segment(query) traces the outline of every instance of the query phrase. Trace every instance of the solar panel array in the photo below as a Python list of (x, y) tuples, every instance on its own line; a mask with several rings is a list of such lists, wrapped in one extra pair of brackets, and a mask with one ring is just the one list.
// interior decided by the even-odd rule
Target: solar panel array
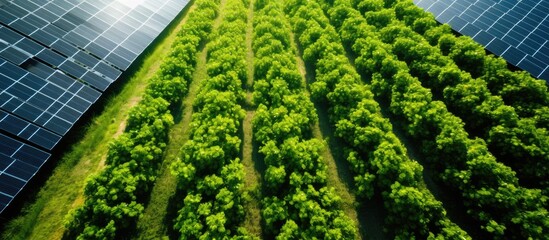
[(510, 63), (523, 69), (540, 79), (549, 80), (549, 0), (543, 0), (417, 0), (413, 0), (416, 5), (434, 14), (438, 22), (447, 23), (456, 31), (471, 37), (491, 52), (504, 58)]
[(63, 137), (82, 116), (137, 58), (181, 11), (188, 4), (188, 0), (43, 0), (0, 0), (0, 213), (4, 210), (30, 179), (50, 157), (50, 153)]

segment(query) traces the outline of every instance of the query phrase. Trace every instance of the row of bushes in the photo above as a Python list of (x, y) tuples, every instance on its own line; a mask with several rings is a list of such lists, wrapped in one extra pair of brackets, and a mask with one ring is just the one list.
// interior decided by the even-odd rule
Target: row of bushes
[(341, 3), (333, 6), (329, 11), (332, 19), (337, 24), (342, 40), (350, 46), (357, 57), (355, 61), (356, 67), (365, 79), (370, 79), (373, 91), (380, 100), (389, 103), (391, 112), (397, 121), (403, 125), (407, 134), (419, 144), (430, 167), (440, 174), (440, 180), (446, 185), (458, 190), (469, 214), (480, 221), (484, 230), (495, 238), (544, 238), (549, 228), (548, 213), (546, 209), (547, 199), (539, 190), (520, 187), (514, 171), (497, 161), (489, 151), (484, 141), (479, 139), (471, 139), (465, 130), (463, 121), (448, 111), (444, 103), (432, 99), (431, 91), (423, 87), (418, 79), (412, 76), (406, 63), (399, 60), (392, 50), (393, 46), (382, 41), (382, 32), (377, 27), (370, 25), (370, 21), (355, 10), (347, 7), (342, 9)]
[(181, 239), (224, 239), (228, 238), (249, 239), (248, 235), (243, 228), (239, 228), (244, 219), (245, 215), (243, 204), (243, 166), (239, 158), (241, 142), (239, 132), (245, 113), (240, 104), (243, 100), (242, 80), (246, 78), (246, 63), (245, 36), (247, 17), (246, 2), (241, 0), (227, 0), (225, 9), (221, 15), (221, 23), (209, 38), (210, 42), (206, 45), (207, 53), (207, 61), (206, 66), (208, 77), (201, 86), (193, 105), (192, 120), (190, 124), (191, 137), (183, 146), (180, 157), (172, 166), (172, 172), (177, 178), (178, 198), (182, 200), (179, 204), (179, 211), (175, 220), (174, 229), (178, 231)]
[(316, 99), (328, 105), (331, 120), (335, 126), (337, 136), (345, 142), (347, 150), (345, 155), (351, 166), (354, 174), (355, 190), (362, 197), (371, 198), (376, 192), (381, 195), (388, 215), (386, 219), (388, 229), (394, 231), (396, 239), (431, 238), (457, 238), (470, 239), (467, 233), (449, 220), (441, 203), (425, 188), (422, 176), (422, 166), (407, 156), (406, 149), (393, 133), (390, 121), (382, 116), (380, 108), (368, 86), (362, 84), (359, 76), (346, 57), (344, 49), (339, 37), (318, 3), (297, 0), (288, 5), (287, 12), (292, 17), (294, 30), (303, 49), (303, 56), (306, 62), (316, 69), (316, 79), (311, 88)]
[(204, 39), (209, 29), (204, 23), (212, 20), (217, 8), (208, 0), (199, 0), (197, 9), (190, 14), (188, 23), (181, 29), (171, 47), (172, 51), (160, 66), (160, 70), (150, 81), (143, 98), (136, 106), (130, 109), (124, 133), (110, 144), (107, 157), (105, 170), (89, 179), (85, 188), (85, 200), (82, 206), (70, 212), (66, 219), (65, 227), (67, 228), (66, 237), (81, 239), (117, 239), (132, 233), (135, 229), (137, 221), (142, 214), (156, 177), (168, 140), (168, 135), (170, 128), (173, 124), (173, 118), (169, 109), (180, 102), (187, 90), (188, 83), (192, 78), (191, 74), (194, 70), (196, 52), (200, 42)]
[(259, 144), (259, 152), (263, 154), (266, 167), (263, 184), (262, 216), (265, 223), (265, 233), (278, 239), (355, 239), (357, 231), (355, 225), (341, 209), (341, 200), (333, 188), (327, 187), (327, 167), (320, 155), (323, 143), (312, 137), (311, 126), (317, 122), (317, 115), (313, 104), (305, 93), (305, 87), (298, 70), (290, 35), (291, 30), (282, 9), (282, 3), (274, 0), (264, 0), (255, 2), (254, 33), (252, 45), (255, 56), (254, 73), (255, 78), (253, 100), (258, 107), (253, 119), (254, 137)]

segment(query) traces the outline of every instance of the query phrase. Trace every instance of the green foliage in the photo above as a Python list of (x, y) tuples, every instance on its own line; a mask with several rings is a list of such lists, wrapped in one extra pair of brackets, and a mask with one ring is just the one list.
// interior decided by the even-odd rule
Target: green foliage
[(475, 42), (469, 37), (459, 37), (454, 46), (450, 50), (449, 57), (453, 59), (456, 64), (462, 69), (470, 73), (474, 78), (479, 77), (483, 73), (485, 52), (483, 48)]
[[(468, 132), (484, 138), (497, 159), (513, 168), (528, 187), (547, 188), (547, 171), (537, 163), (549, 161), (549, 149), (544, 143), (549, 140), (549, 135), (543, 129), (548, 127), (545, 115), (535, 115), (549, 106), (549, 92), (544, 81), (534, 79), (526, 73), (510, 71), (503, 59), (487, 55), (482, 46), (473, 41), (470, 37), (463, 36), (457, 37), (439, 24), (424, 24), (428, 22), (436, 22), (431, 14), (419, 14), (421, 10), (408, 1), (400, 1), (393, 9), (406, 28), (413, 30), (415, 34), (400, 37), (397, 43), (392, 46), (393, 53), (408, 64), (411, 74), (421, 79), (423, 85), (432, 89), (435, 97), (445, 102), (449, 110), (465, 121)], [(489, 132), (501, 132), (503, 128), (510, 132), (520, 132), (525, 133), (506, 138), (501, 135), (491, 134)], [(387, 27), (381, 30), (382, 38), (386, 37), (384, 31), (391, 28)], [(534, 122), (526, 119), (533, 118)]]
[[(415, 6), (408, 1), (399, 1), (394, 9), (398, 19), (407, 25), (386, 26), (373, 33), (369, 27), (367, 33), (361, 33), (359, 29), (352, 29), (343, 23), (341, 32), (357, 56), (356, 67), (367, 78), (371, 77), (376, 96), (389, 101), (391, 112), (404, 127), (408, 135), (419, 142), (428, 158), (430, 166), (440, 173), (440, 181), (459, 190), (469, 214), (483, 223), (482, 228), (497, 239), (504, 235), (514, 238), (541, 238), (547, 231), (547, 210), (543, 208), (548, 199), (538, 190), (520, 187), (514, 171), (496, 160), (489, 150), (498, 154), (498, 159), (507, 163), (512, 159), (535, 158), (539, 160), (519, 164), (521, 171), (539, 169), (540, 179), (547, 179), (544, 167), (540, 165), (545, 146), (545, 130), (538, 129), (536, 120), (519, 119), (513, 107), (505, 105), (504, 100), (492, 94), (497, 85), (470, 76), (481, 76), (486, 65), (485, 54), (481, 48), (464, 38), (456, 39), (445, 33), (444, 28), (436, 30), (422, 14), (413, 14)], [(360, 157), (376, 158), (375, 154), (364, 155), (359, 151), (352, 151), (350, 157), (355, 168), (364, 169), (366, 165), (356, 163)], [(351, 136), (352, 124), (343, 120), (340, 125), (344, 131), (340, 135)], [(486, 137), (488, 144), (484, 141), (470, 138), (464, 127)], [(402, 193), (409, 193), (415, 196), (422, 196), (400, 187), (391, 196), (395, 197)], [(439, 233), (455, 236), (455, 228), (448, 226)], [(367, 149), (380, 137), (371, 137), (361, 149)], [(440, 212), (435, 204), (419, 208), (429, 211)], [(384, 71), (382, 66), (398, 66), (399, 71)], [(349, 22), (361, 24), (355, 15), (349, 14)], [(366, 174), (358, 180), (368, 181), (374, 178)], [(503, 67), (496, 61), (488, 62), (494, 68)], [(376, 58), (371, 55), (383, 51), (384, 57)], [(398, 175), (413, 182), (413, 175)], [(378, 146), (377, 152), (387, 148), (391, 144)], [(371, 39), (384, 39), (383, 42), (372, 43)], [(442, 220), (431, 222), (437, 225), (448, 221)], [(395, 158), (386, 157), (382, 162), (389, 162)], [(429, 233), (429, 237), (439, 237), (443, 235)], [(370, 188), (363, 188), (366, 194), (371, 194)], [(412, 210), (413, 198), (407, 198)], [(385, 150), (383, 156), (393, 156)], [(398, 234), (405, 239), (410, 237), (405, 234)], [(412, 164), (409, 173), (416, 171)], [(395, 60), (402, 63), (388, 65)], [(368, 20), (364, 15), (362, 26)], [(413, 32), (402, 28), (412, 27)], [(440, 49), (436, 47), (432, 43), (439, 43)], [(360, 133), (361, 128), (356, 128), (355, 133)], [(432, 100), (439, 97), (443, 102)], [(399, 185), (408, 182), (399, 180)], [(451, 113), (456, 113), (463, 121)], [(356, 32), (344, 32), (349, 29)], [(435, 41), (438, 35), (441, 41)], [(520, 224), (524, 220), (529, 224)], [(502, 155), (507, 154), (507, 159)]]
[[(332, 54), (315, 54), (316, 59), (309, 59), (316, 68), (316, 81), (312, 86), (314, 97), (329, 103), (330, 120), (335, 123), (336, 135), (348, 145), (347, 158), (355, 175), (355, 189), (362, 197), (372, 197), (377, 190), (382, 194), (388, 214), (387, 223), (396, 234), (396, 238), (426, 238), (430, 236), (455, 236), (469, 238), (465, 232), (449, 221), (442, 206), (427, 189), (419, 186), (422, 181), (422, 167), (416, 162), (408, 158), (405, 149), (393, 133), (391, 124), (383, 116), (370, 88), (361, 84), (359, 76), (347, 60), (339, 38), (329, 42), (323, 41), (323, 35), (332, 36), (335, 30), (328, 27), (320, 32), (316, 42), (306, 37), (308, 33), (301, 30), (301, 25), (315, 26), (328, 25), (328, 18), (297, 13), (292, 19), (294, 23), (294, 30), (299, 38), (299, 42), (304, 49), (304, 56), (309, 51), (314, 51), (320, 46), (326, 49), (334, 49)], [(384, 44), (378, 39), (370, 38), (373, 27), (367, 25), (358, 12), (341, 1), (336, 1), (333, 9), (325, 5), (336, 26), (340, 26), (340, 33), (344, 41), (357, 50), (360, 57), (356, 59), (355, 64), (362, 67), (363, 72), (367, 75), (383, 71), (383, 76), (378, 74), (375, 78), (391, 77), (398, 72), (401, 64), (380, 46)], [(388, 11), (377, 14), (371, 14), (374, 9), (383, 9), (384, 1), (360, 1), (362, 9), (367, 9), (368, 23), (372, 22), (377, 27), (384, 27), (393, 21), (394, 15)], [(297, 11), (305, 10), (315, 12), (320, 7), (312, 2), (301, 4)], [(386, 88), (385, 92), (390, 91), (390, 86), (384, 80), (379, 80), (377, 88)], [(402, 97), (416, 98), (429, 97), (429, 93), (419, 92), (415, 95)], [(387, 35), (401, 35), (400, 29), (394, 28), (395, 31), (389, 31)], [(407, 83), (412, 80), (404, 76), (396, 81)], [(423, 107), (421, 105), (412, 107), (409, 111), (418, 111)], [(358, 37), (362, 40), (354, 42)], [(428, 128), (421, 131), (428, 132)], [(340, 236), (336, 234), (327, 236)]]
[(193, 104), (193, 110), (192, 121), (190, 125), (191, 136), (181, 149), (181, 157), (171, 165), (171, 169), (178, 181), (177, 186), (183, 200), (180, 204), (178, 214), (173, 226), (180, 234), (180, 239), (223, 239), (230, 238), (245, 239), (249, 238), (247, 233), (238, 228), (244, 219), (243, 194), (243, 166), (239, 159), (241, 140), (239, 136), (240, 126), (245, 114), (239, 103), (244, 100), (244, 93), (241, 85), (247, 74), (246, 68), (244, 38), (246, 25), (246, 8), (243, 1), (235, 0), (227, 3), (225, 15), (217, 31), (212, 33), (212, 40), (206, 45), (208, 52), (206, 68), (209, 76), (203, 84)]
[[(408, 64), (410, 74), (422, 80), (422, 85), (432, 88), (434, 98), (442, 100), (451, 112), (455, 114), (465, 122), (467, 131), (485, 139), (489, 147), (498, 159), (516, 170), (520, 179), (524, 180), (530, 186), (543, 188), (547, 186), (547, 172), (545, 168), (537, 163), (549, 161), (549, 147), (545, 144), (549, 139), (549, 135), (546, 131), (538, 127), (538, 122), (521, 119), (520, 115), (531, 117), (535, 109), (539, 109), (548, 104), (546, 100), (546, 86), (537, 85), (535, 81), (530, 81), (526, 77), (523, 84), (510, 84), (497, 91), (501, 96), (496, 95), (496, 84), (480, 78), (485, 72), (485, 62), (491, 65), (492, 71), (508, 74), (504, 78), (511, 80), (513, 75), (506, 71), (496, 69), (506, 69), (505, 65), (485, 57), (485, 50), (470, 38), (466, 37), (455, 38), (452, 34), (443, 34), (438, 42), (440, 50), (422, 38), (419, 31), (411, 26), (414, 31), (408, 30), (399, 30), (407, 34), (394, 34), (396, 39), (384, 42), (391, 43), (392, 52), (401, 60)], [(357, 60), (357, 66), (364, 68), (366, 73), (376, 69), (379, 65), (381, 60), (367, 55), (361, 49), (362, 54)], [(395, 32), (395, 26), (382, 28), (379, 32), (383, 39), (388, 37), (387, 32)], [(523, 133), (512, 137), (493, 134), (489, 133), (502, 132), (502, 128), (509, 132), (519, 132)], [(362, 40), (358, 39), (355, 44), (355, 48), (363, 47)], [(405, 29), (409, 27), (401, 24), (399, 29)], [(518, 106), (517, 110), (508, 103)], [(362, 63), (367, 58), (368, 63)], [(385, 74), (386, 79), (391, 77)], [(384, 48), (379, 45), (377, 49)], [(416, 18), (415, 23), (420, 20)]]
[[(67, 215), (65, 223), (67, 230), (66, 237), (80, 239), (112, 239), (119, 238), (130, 233), (135, 229), (137, 221), (144, 211), (144, 204), (152, 188), (168, 139), (168, 132), (174, 123), (169, 107), (178, 103), (186, 91), (196, 62), (195, 55), (200, 43), (208, 34), (203, 32), (211, 29), (211, 22), (216, 14), (217, 2), (208, 0), (196, 2), (199, 8), (192, 13), (187, 24), (182, 28), (172, 46), (172, 51), (160, 66), (160, 70), (150, 81), (143, 98), (138, 104), (129, 111), (129, 115), (124, 133), (110, 144), (106, 161), (107, 167), (96, 176), (90, 178), (86, 184), (84, 205), (72, 211)], [(186, 173), (195, 174), (191, 170)]]
[[(261, 213), (268, 236), (278, 239), (356, 239), (357, 229), (341, 210), (339, 195), (326, 185), (327, 168), (320, 156), (322, 142), (312, 138), (311, 127), (318, 118), (313, 104), (304, 92), (304, 83), (297, 69), (289, 32), (294, 32), (306, 63), (315, 70), (315, 80), (310, 86), (313, 99), (326, 104), (336, 136), (345, 143), (345, 154), (354, 175), (355, 190), (360, 197), (381, 196), (388, 215), (386, 219), (387, 228), (394, 229), (395, 239), (469, 239), (468, 234), (449, 220), (442, 205), (424, 186), (421, 165), (409, 157), (404, 146), (392, 132), (392, 126), (374, 98), (388, 103), (391, 117), (403, 126), (407, 135), (418, 142), (427, 157), (427, 166), (440, 173), (437, 179), (459, 193), (468, 213), (482, 224), (481, 228), (493, 238), (542, 239), (548, 234), (549, 220), (547, 209), (549, 145), (549, 96), (546, 84), (524, 73), (509, 71), (504, 60), (486, 54), (483, 48), (467, 37), (456, 37), (448, 26), (437, 24), (432, 15), (423, 11), (408, 0), (328, 0), (320, 1), (290, 0), (283, 3), (267, 0), (257, 0), (255, 4), (253, 50), (255, 55), (253, 103), (258, 107), (253, 120), (254, 136), (266, 165), (264, 179), (265, 192)], [(169, 109), (182, 100), (193, 72), (198, 48), (208, 39), (207, 72), (209, 76), (197, 96), (193, 109), (190, 140), (182, 146), (181, 157), (172, 166), (172, 173), (176, 175), (181, 199), (174, 227), (182, 239), (248, 239), (248, 234), (239, 227), (244, 218), (243, 197), (243, 167), (239, 159), (241, 141), (239, 131), (245, 112), (240, 105), (246, 97), (241, 85), (247, 77), (245, 38), (248, 1), (229, 0), (220, 26), (213, 34), (213, 21), (218, 15), (219, 0), (197, 0), (196, 10), (192, 12), (156, 76), (151, 79), (142, 102), (130, 110), (125, 132), (110, 144), (105, 170), (87, 180), (84, 205), (72, 211), (66, 218), (67, 238), (86, 239), (115, 239), (132, 232), (143, 211), (168, 141), (168, 132), (174, 121)], [(349, 63), (345, 50), (351, 50), (356, 68)], [(518, 185), (523, 184), (544, 188), (532, 189)], [(371, 84), (361, 83), (361, 77)]]
[[(259, 106), (253, 119), (254, 139), (260, 143), (259, 152), (264, 155), (264, 160), (267, 167), (264, 177), (265, 197), (262, 201), (262, 216), (266, 226), (266, 233), (277, 239), (352, 239), (356, 237), (356, 230), (350, 219), (346, 217), (339, 207), (340, 200), (332, 189), (326, 188), (327, 168), (319, 155), (323, 143), (312, 137), (311, 126), (317, 119), (316, 111), (313, 104), (304, 93), (303, 81), (298, 71), (293, 50), (290, 44), (290, 29), (286, 22), (281, 3), (274, 1), (263, 1), (255, 6), (259, 8), (254, 16), (254, 26), (255, 32), (252, 44), (256, 59), (254, 66), (255, 79), (253, 101)], [(328, 38), (317, 39), (317, 33), (323, 30), (319, 27), (309, 29), (300, 37), (305, 41), (322, 41), (315, 50), (304, 52), (306, 62), (330, 51), (323, 48), (330, 42)]]

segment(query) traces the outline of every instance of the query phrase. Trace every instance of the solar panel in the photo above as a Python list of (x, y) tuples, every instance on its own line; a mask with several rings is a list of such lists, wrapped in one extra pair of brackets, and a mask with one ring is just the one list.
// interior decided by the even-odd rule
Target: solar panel
[(448, 24), (455, 30), (464, 35), (469, 36), (495, 54), (503, 57), (510, 63), (527, 71), (537, 78), (548, 80), (549, 70), (549, 52), (545, 46), (549, 38), (549, 20), (547, 12), (549, 12), (549, 0), (530, 0), (516, 1), (506, 0), (496, 1), (486, 0), (482, 1), (464, 0), (442, 0), (438, 1), (432, 0), (414, 0), (415, 4), (436, 16), (437, 21)]
[(13, 115), (7, 112), (0, 110), (0, 129), (36, 144), (37, 145), (46, 149), (50, 150), (61, 140), (61, 136), (38, 126)]
[(516, 66), (523, 60), (526, 55), (525, 53), (510, 45), (510, 46), (502, 55), (507, 61)]
[(110, 86), (121, 76), (152, 42), (181, 11), (188, 4), (188, 0), (127, 1), (117, 0), (94, 1), (90, 0), (67, 1), (62, 0), (9, 0), (0, 2), (0, 213), (5, 209), (21, 189), (49, 157), (49, 153)]
[(488, 33), (484, 31), (480, 31), (472, 38), (476, 41), (481, 44), (486, 46), (487, 45), (494, 39), (494, 37)]
[(36, 173), (40, 168), (49, 158), (51, 154), (26, 144), (0, 133), (0, 212), (4, 210), (26, 184)]

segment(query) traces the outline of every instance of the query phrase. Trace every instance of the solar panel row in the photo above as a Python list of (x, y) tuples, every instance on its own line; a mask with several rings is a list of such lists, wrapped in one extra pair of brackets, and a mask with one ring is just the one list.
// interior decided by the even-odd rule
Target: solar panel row
[(438, 22), (447, 23), (455, 30), (465, 35), (471, 36), (474, 40), (483, 45), (491, 52), (504, 58), (510, 63), (527, 71), (537, 78), (549, 80), (549, 14), (549, 0), (525, 0), (521, 1), (501, 0), (496, 1), (488, 0), (481, 1), (477, 0), (413, 0), (416, 5), (434, 14)]
[(0, 0), (0, 214), (11, 201), (50, 156), (48, 152), (55, 148), (62, 138), (111, 84), (119, 78), (123, 73), (179, 13), (188, 4), (188, 0), (127, 1), (120, 0)]

